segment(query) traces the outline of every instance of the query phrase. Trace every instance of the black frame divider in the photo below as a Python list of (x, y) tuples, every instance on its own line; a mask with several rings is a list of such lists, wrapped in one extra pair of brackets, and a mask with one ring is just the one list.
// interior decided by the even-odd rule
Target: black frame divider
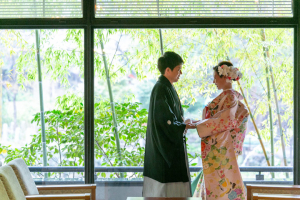
[(293, 176), (295, 185), (300, 185), (300, 142), (299, 138), (300, 132), (300, 101), (300, 79), (299, 81), (300, 75), (300, 71), (299, 67), (300, 63), (300, 58), (299, 54), (300, 50), (300, 40), (299, 42), (300, 34), (300, 29), (299, 25), (300, 15), (299, 17), (300, 9), (300, 1), (294, 1), (294, 16), (298, 17), (298, 22), (295, 26), (294, 31), (294, 171)]
[(83, 9), (84, 8), (84, 16), (87, 20), (87, 25), (84, 29), (84, 122), (85, 142), (84, 140), (85, 146), (85, 166), (84, 164), (85, 170), (85, 183), (94, 183), (94, 123), (94, 31), (92, 25), (92, 19), (94, 15), (94, 5), (92, 1), (84, 1)]

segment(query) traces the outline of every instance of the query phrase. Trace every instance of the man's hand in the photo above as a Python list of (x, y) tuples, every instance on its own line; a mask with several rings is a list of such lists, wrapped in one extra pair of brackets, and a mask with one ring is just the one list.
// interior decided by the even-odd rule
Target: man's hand
[(186, 124), (191, 124), (192, 122), (192, 120), (188, 118), (189, 119), (185, 119), (184, 122)]

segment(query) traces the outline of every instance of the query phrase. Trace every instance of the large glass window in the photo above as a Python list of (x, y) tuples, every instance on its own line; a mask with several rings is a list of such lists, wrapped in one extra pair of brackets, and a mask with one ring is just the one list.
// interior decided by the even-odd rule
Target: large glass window
[[(243, 147), (243, 154), (237, 159), (242, 172), (242, 176), (245, 183), (253, 183), (292, 184), (293, 178), (292, 170), (293, 162), (293, 109), (294, 105), (293, 98), (293, 56), (294, 36), (293, 29), (270, 29), (256, 28), (252, 29), (143, 29), (136, 30), (124, 29), (107, 29), (95, 30), (95, 159), (95, 165), (97, 174), (97, 182), (102, 183), (110, 178), (121, 181), (133, 181), (142, 181), (141, 169), (143, 162), (147, 115), (151, 90), (159, 75), (156, 65), (161, 52), (161, 41), (163, 51), (174, 51), (180, 54), (185, 61), (182, 78), (175, 85), (185, 109), (185, 118), (201, 119), (203, 107), (220, 93), (213, 83), (213, 72), (212, 67), (222, 60), (230, 60), (244, 75), (238, 84), (234, 84), (235, 89), (244, 95), (254, 120), (249, 117), (247, 132)], [(201, 140), (195, 130), (187, 133), (189, 160), (193, 178), (202, 165), (200, 155), (201, 151), (200, 144)], [(111, 194), (108, 190), (103, 190), (102, 197), (113, 196), (119, 199), (124, 198), (124, 185), (116, 185)], [(130, 196), (141, 196), (142, 184), (138, 187), (127, 188), (126, 193)], [(122, 168), (123, 172), (116, 170), (112, 172), (97, 171), (99, 166), (114, 167), (128, 167), (127, 171)], [(266, 166), (273, 166), (266, 170)], [(286, 165), (288, 168), (279, 168)], [(103, 189), (104, 185), (98, 187)]]
[[(243, 153), (238, 159), (244, 183), (293, 184), (293, 142), (294, 138), (293, 123), (294, 104), (293, 100), (294, 42), (294, 29), (284, 28), (254, 28), (252, 29), (96, 29), (94, 34), (95, 70), (95, 177), (100, 198), (126, 199), (127, 196), (141, 196), (142, 186), (142, 172), (148, 109), (151, 91), (159, 75), (157, 68), (157, 60), (163, 52), (174, 51), (181, 55), (185, 62), (181, 79), (175, 85), (185, 110), (185, 118), (201, 119), (203, 107), (220, 93), (214, 85), (212, 67), (222, 60), (230, 60), (244, 75), (238, 84), (234, 84), (235, 89), (244, 95), (249, 110), (253, 117), (249, 118), (247, 132), (243, 146)], [(51, 166), (57, 169), (63, 166), (72, 166), (77, 168), (72, 171), (60, 173), (42, 170), (33, 173), (36, 183), (46, 180), (45, 184), (54, 181), (82, 182), (84, 178), (83, 171), (84, 153), (83, 70), (83, 29), (50, 30), (1, 30), (0, 34), (1, 98), (1, 108), (0, 161), (5, 164), (15, 158), (23, 157), (28, 166)], [(188, 153), (192, 179), (197, 173), (202, 166), (200, 144), (201, 140), (195, 130), (187, 133)]]
[[(0, 160), (4, 164), (15, 158), (23, 158), (28, 166), (50, 166), (54, 167), (71, 166), (79, 167), (84, 165), (84, 127), (83, 96), (84, 92), (83, 81), (83, 30), (79, 29), (59, 30), (50, 30), (0, 30), (0, 43), (1, 87), (1, 116)], [(51, 181), (67, 181), (76, 180), (83, 181), (83, 168), (81, 173), (70, 172), (66, 173), (54, 173), (56, 172), (40, 173), (47, 171), (43, 170), (33, 174), (37, 182), (42, 180)]]

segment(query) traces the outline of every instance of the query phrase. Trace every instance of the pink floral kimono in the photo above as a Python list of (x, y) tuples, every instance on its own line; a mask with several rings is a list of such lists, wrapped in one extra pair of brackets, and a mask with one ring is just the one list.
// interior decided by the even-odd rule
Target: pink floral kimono
[(245, 136), (248, 117), (248, 112), (244, 105), (241, 101), (243, 98), (241, 94), (234, 90), (230, 89), (223, 92), (208, 105), (203, 112), (203, 120), (197, 124), (197, 129), (198, 133), (201, 138), (201, 151), (203, 167), (203, 174), (200, 178), (194, 193), (194, 197), (201, 197), (208, 200), (216, 199), (221, 200), (246, 200), (246, 194), (239, 168), (237, 161), (237, 157), (242, 153), (242, 147)]

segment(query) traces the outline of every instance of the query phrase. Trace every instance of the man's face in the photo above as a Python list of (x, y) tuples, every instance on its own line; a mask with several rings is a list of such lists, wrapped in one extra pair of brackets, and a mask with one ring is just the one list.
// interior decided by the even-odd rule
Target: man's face
[(169, 68), (166, 69), (166, 73), (167, 73), (166, 75), (168, 76), (170, 81), (173, 82), (177, 82), (179, 79), (182, 73), (181, 68), (182, 70), (182, 64), (181, 64), (177, 66), (172, 70)]

